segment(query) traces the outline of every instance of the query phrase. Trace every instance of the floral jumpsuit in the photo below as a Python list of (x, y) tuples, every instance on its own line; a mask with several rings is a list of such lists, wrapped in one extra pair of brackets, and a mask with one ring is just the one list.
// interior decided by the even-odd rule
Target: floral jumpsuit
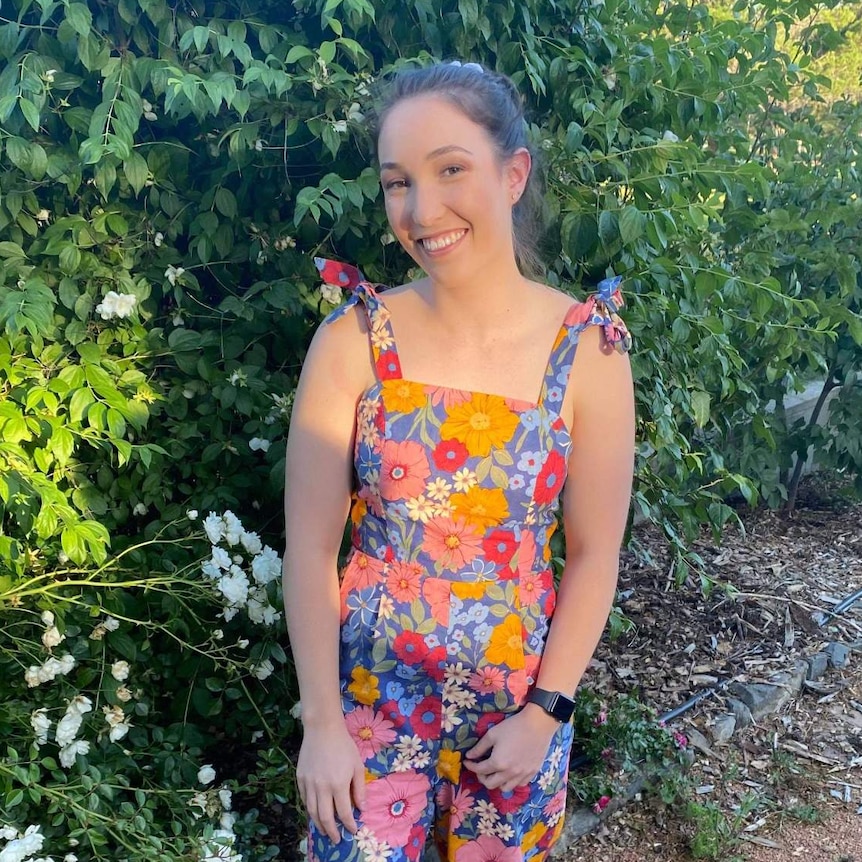
[(550, 546), (572, 441), (559, 412), (581, 331), (589, 324), (602, 325), (607, 341), (623, 352), (632, 342), (616, 310), (622, 303), (617, 278), (600, 283), (599, 294), (571, 307), (554, 342), (537, 404), (403, 379), (388, 308), (354, 267), (317, 260), (325, 281), (352, 289), (352, 298), (326, 318), (330, 322), (358, 303), (364, 304), (378, 380), (358, 400), (354, 458), (356, 481), (351, 512), (352, 548), (340, 578), (340, 674), (345, 722), (366, 766), (366, 801), (354, 836), (344, 830), (337, 845), (311, 824), (308, 856), (321, 862), (413, 862), (421, 858), (428, 834), (432, 835), (443, 858), (455, 862), (513, 862), (544, 859), (563, 825), (572, 725), (558, 727), (536, 779), (509, 792), (485, 789), (461, 758), (489, 728), (520, 709), (535, 680), (555, 603)]

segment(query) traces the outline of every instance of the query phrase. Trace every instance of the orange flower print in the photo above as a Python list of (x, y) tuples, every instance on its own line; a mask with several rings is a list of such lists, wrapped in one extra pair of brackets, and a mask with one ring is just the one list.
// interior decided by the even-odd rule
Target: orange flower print
[(519, 416), (510, 410), (501, 396), (476, 393), (469, 400), (451, 408), (440, 429), (440, 436), (444, 439), (456, 439), (463, 443), (471, 456), (487, 456), (493, 448), (500, 448), (510, 440), (519, 424)]
[(382, 468), (379, 482), (380, 494), (385, 500), (400, 500), (420, 496), (425, 489), (425, 481), (431, 473), (425, 448), (421, 443), (410, 441), (402, 441), (386, 440), (382, 448)]
[(394, 599), (400, 602), (411, 602), (419, 597), (421, 586), (420, 580), (424, 570), (422, 566), (416, 563), (393, 562), (387, 576), (387, 590)]
[(518, 614), (508, 614), (501, 623), (494, 627), (486, 650), (486, 657), (489, 662), (496, 665), (504, 665), (513, 669), (522, 669), (525, 665), (525, 660), (523, 648), (523, 628), (521, 619)]
[(426, 406), (427, 398), (425, 391), (425, 387), (421, 384), (401, 379), (389, 379), (382, 382), (382, 397), (384, 406), (387, 412), (406, 414)]
[(430, 521), (425, 528), (422, 547), (432, 560), (438, 563), (445, 569), (456, 571), (464, 568), (482, 551), (482, 537), (477, 535), (474, 527), (461, 519), (437, 518)]
[(455, 515), (462, 517), (469, 523), (474, 525), (478, 530), (484, 531), (491, 527), (496, 526), (509, 517), (509, 511), (504, 491), (500, 488), (484, 488), (475, 485), (465, 493), (452, 495), (450, 499)]
[(445, 748), (440, 750), (438, 757), (438, 761), (436, 771), (439, 776), (457, 784), (460, 778), (461, 768), (461, 756), (460, 752)]
[(351, 671), (351, 683), (347, 686), (348, 690), (353, 696), (355, 700), (364, 705), (373, 705), (380, 697), (380, 691), (378, 687), (379, 679), (365, 668), (358, 666)]

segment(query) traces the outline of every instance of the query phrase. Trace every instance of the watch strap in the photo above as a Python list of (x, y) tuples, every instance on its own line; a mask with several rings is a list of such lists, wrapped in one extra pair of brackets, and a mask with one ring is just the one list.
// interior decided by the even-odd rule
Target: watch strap
[(539, 706), (555, 719), (563, 723), (569, 722), (573, 713), (575, 704), (573, 699), (557, 691), (550, 691), (534, 687), (526, 700)]

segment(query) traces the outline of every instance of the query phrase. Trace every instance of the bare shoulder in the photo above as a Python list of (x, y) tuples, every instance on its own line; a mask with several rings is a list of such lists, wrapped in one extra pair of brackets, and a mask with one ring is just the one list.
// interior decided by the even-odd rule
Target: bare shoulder
[(368, 324), (362, 301), (353, 304), (339, 313), (334, 313), (319, 326), (311, 342), (303, 367), (303, 375), (326, 379), (330, 385), (349, 394), (356, 394), (374, 381), (374, 370), (369, 351)]

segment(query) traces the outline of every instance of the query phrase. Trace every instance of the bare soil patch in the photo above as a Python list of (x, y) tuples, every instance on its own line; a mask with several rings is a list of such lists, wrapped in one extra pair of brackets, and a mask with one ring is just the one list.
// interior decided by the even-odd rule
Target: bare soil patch
[(718, 586), (705, 598), (698, 583), (675, 589), (668, 576), (669, 561), (660, 535), (651, 528), (638, 528), (637, 537), (652, 559), (645, 563), (626, 553), (620, 578), (621, 607), (636, 627), (613, 643), (603, 639), (583, 684), (606, 696), (633, 691), (663, 714), (693, 695), (728, 680), (764, 683), (772, 672), (790, 669), (794, 660), (810, 656), (834, 641), (857, 646), (846, 669), (831, 668), (779, 713), (736, 733), (723, 747), (711, 744), (711, 729), (716, 717), (726, 711), (723, 695), (709, 696), (672, 724), (686, 734), (705, 738), (688, 775), (686, 798), (667, 806), (652, 792), (607, 818), (598, 831), (585, 837), (561, 857), (568, 862), (633, 862), (703, 858), (780, 862), (795, 859), (862, 862), (862, 651), (862, 599), (838, 617), (827, 614), (840, 600), (862, 588), (862, 504), (848, 497), (844, 488), (817, 476), (806, 480), (795, 516), (762, 510), (740, 512), (746, 531), (728, 533), (719, 547), (705, 536), (696, 546)]

